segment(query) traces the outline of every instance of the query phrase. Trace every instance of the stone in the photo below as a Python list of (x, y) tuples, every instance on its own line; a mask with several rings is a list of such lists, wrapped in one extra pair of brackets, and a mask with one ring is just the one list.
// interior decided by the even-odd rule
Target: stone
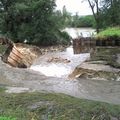
[(69, 78), (73, 79), (76, 78), (83, 78), (95, 80), (112, 80), (119, 81), (120, 77), (120, 69), (112, 68), (111, 66), (102, 64), (94, 64), (90, 62), (84, 62), (84, 63), (80, 65), (76, 68), (75, 69), (69, 76)]

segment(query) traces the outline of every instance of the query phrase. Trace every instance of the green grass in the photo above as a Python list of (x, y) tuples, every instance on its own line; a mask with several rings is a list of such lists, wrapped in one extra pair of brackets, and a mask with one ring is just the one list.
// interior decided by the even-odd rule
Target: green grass
[(0, 92), (3, 92), (7, 89), (5, 87), (1, 86), (0, 87)]
[(17, 120), (15, 118), (7, 117), (0, 117), (0, 120)]
[[(36, 93), (29, 93), (13, 94), (9, 94), (2, 92), (0, 94), (0, 116), (11, 116), (11, 118), (16, 118), (16, 120), (109, 120), (113, 117), (118, 119), (119, 117), (120, 119), (120, 105), (115, 105), (99, 102), (81, 99), (76, 98), (69, 96), (61, 94), (56, 94)], [(36, 107), (30, 108), (34, 105), (37, 104), (39, 105)], [(5, 120), (10, 120), (6, 118)]]
[(97, 37), (103, 37), (116, 36), (120, 37), (120, 27), (114, 27), (112, 28), (107, 28), (106, 30), (102, 31), (98, 34), (97, 33)]

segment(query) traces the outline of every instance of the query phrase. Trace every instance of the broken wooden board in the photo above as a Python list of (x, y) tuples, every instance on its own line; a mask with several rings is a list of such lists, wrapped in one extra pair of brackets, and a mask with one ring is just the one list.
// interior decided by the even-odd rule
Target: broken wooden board
[(39, 48), (35, 46), (23, 44), (22, 43), (18, 43), (8, 42), (11, 40), (0, 38), (0, 42), (4, 45), (7, 45), (8, 46), (6, 50), (3, 54), (1, 58), (3, 62), (4, 62), (14, 67), (25, 68), (29, 67), (34, 63), (32, 62), (36, 59), (42, 54)]

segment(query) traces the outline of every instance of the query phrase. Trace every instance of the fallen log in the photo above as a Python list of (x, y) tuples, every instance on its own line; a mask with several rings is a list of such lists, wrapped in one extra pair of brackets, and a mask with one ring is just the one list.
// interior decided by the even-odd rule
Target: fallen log
[(2, 45), (6, 45), (7, 47), (6, 51), (2, 54), (1, 59), (4, 62), (14, 67), (25, 68), (31, 67), (30, 66), (34, 63), (32, 62), (36, 59), (42, 54), (39, 48), (35, 46), (23, 44), (21, 43), (15, 43), (9, 39), (5, 38), (0, 38), (0, 44)]

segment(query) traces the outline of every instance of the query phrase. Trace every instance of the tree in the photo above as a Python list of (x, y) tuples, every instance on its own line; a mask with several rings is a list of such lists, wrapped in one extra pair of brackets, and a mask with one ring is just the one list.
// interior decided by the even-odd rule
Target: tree
[(101, 9), (102, 15), (102, 20), (104, 21), (103, 25), (106, 27), (110, 26), (108, 27), (113, 26), (119, 26), (120, 24), (120, 1), (118, 0), (104, 0), (102, 1), (103, 5), (102, 10)]
[(71, 26), (74, 27), (95, 27), (95, 21), (93, 15), (81, 16), (75, 16), (77, 15), (73, 16), (73, 20)]
[(0, 20), (1, 26), (1, 33), (11, 38), (17, 42), (23, 42), (26, 38), (27, 40), (27, 42), (31, 44), (44, 45), (49, 45), (61, 43), (64, 41), (63, 35), (61, 35), (65, 33), (61, 33), (60, 29), (62, 28), (62, 23), (60, 23), (61, 21), (57, 19), (61, 16), (59, 16), (57, 15), (55, 10), (54, 10), (56, 6), (55, 1), (56, 0), (0, 0), (0, 16), (2, 16), (2, 19)]
[(87, 0), (90, 6), (94, 17), (96, 22), (96, 29), (97, 33), (99, 33), (100, 25), (100, 5), (99, 7), (100, 3), (100, 0)]

